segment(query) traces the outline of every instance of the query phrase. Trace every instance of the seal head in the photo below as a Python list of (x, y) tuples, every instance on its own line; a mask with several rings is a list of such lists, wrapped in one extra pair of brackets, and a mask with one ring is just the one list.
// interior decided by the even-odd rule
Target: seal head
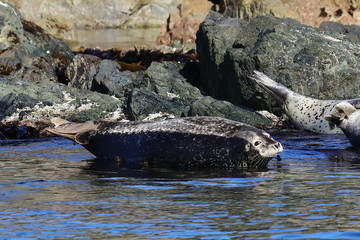
[(155, 121), (117, 122), (97, 122), (73, 123), (55, 118), (54, 123), (61, 123), (48, 131), (57, 135), (71, 139), (82, 145), (93, 154), (99, 158), (111, 159), (116, 160), (122, 167), (140, 167), (193, 168), (266, 168), (271, 159), (283, 150), (282, 145), (276, 141), (266, 132), (246, 124), (216, 117), (189, 117), (183, 118)]
[(354, 105), (346, 101), (342, 101), (335, 105), (333, 109), (330, 114), (325, 116), (325, 119), (331, 123), (339, 127), (344, 133), (350, 142), (354, 147), (360, 148), (360, 110), (355, 107), (358, 105)]

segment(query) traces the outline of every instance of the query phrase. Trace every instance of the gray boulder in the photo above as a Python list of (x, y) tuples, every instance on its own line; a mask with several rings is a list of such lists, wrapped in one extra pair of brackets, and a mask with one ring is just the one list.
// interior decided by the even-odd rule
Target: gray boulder
[(95, 56), (83, 54), (77, 54), (66, 69), (65, 74), (69, 82), (69, 86), (99, 92), (105, 94), (112, 95), (123, 101), (125, 101), (128, 92), (129, 92), (138, 85), (136, 84), (143, 81), (137, 79), (142, 79), (143, 73), (132, 73), (128, 71), (121, 71), (121, 66), (117, 62), (109, 60), (103, 60)]
[(213, 97), (230, 101), (236, 105), (246, 106), (256, 110), (267, 109), (276, 113), (281, 113), (276, 104), (270, 96), (259, 89), (247, 76), (255, 70), (261, 71), (298, 93), (308, 96), (321, 99), (341, 99), (359, 97), (360, 91), (358, 87), (360, 83), (360, 49), (359, 45), (349, 41), (347, 36), (332, 32), (326, 32), (317, 28), (303, 25), (294, 20), (286, 18), (282, 19), (270, 16), (260, 16), (248, 21), (232, 18), (225, 18), (216, 13), (210, 13), (206, 20), (202, 23), (197, 35), (197, 48), (200, 59), (202, 87)]
[(251, 110), (234, 105), (227, 101), (217, 100), (209, 96), (206, 96), (192, 102), (191, 105), (190, 110), (188, 114), (190, 116), (216, 116), (225, 118), (250, 124), (257, 127), (262, 127), (271, 125), (272, 122), (268, 119), (265, 118)]
[(126, 112), (131, 120), (143, 120), (151, 114), (155, 114), (160, 113), (173, 115), (175, 117), (182, 117), (187, 116), (190, 108), (188, 103), (185, 100), (178, 98), (165, 97), (148, 90), (135, 88), (132, 92), (129, 97), (127, 108)]
[(319, 28), (326, 31), (336, 33), (347, 36), (349, 39), (350, 40), (356, 43), (358, 43), (360, 39), (360, 26), (358, 25), (344, 25), (337, 22), (327, 21), (325, 21), (320, 24)]
[(44, 121), (52, 117), (69, 117), (78, 118), (81, 120), (112, 118), (120, 115), (115, 113), (120, 113), (122, 109), (119, 100), (103, 94), (69, 87), (58, 82), (68, 83), (63, 75), (63, 71), (73, 58), (73, 54), (67, 45), (63, 42), (44, 33), (42, 29), (36, 25), (23, 19), (17, 10), (7, 3), (0, 2), (0, 26), (2, 30), (0, 34), (1, 41), (0, 44), (0, 120), (4, 123), (22, 121)]
[(116, 120), (122, 114), (121, 102), (113, 97), (99, 93), (86, 90), (82, 90), (74, 88), (61, 84), (49, 82), (14, 82), (3, 80), (0, 80), (0, 121), (5, 122), (10, 122), (26, 120), (29, 121), (45, 121), (50, 118), (55, 117), (69, 118), (84, 121), (93, 119), (103, 119)]
[(151, 115), (157, 114), (160, 116), (184, 117), (189, 116), (216, 116), (247, 123), (258, 127), (271, 126), (272, 121), (263, 117), (251, 110), (236, 106), (226, 101), (220, 101), (208, 96), (197, 99), (189, 99), (173, 98), (160, 95), (148, 90), (140, 89), (134, 89), (129, 97), (128, 104), (126, 108), (126, 112), (130, 120), (142, 120), (149, 117)]
[(2, 30), (0, 33), (1, 42), (0, 43), (0, 50), (5, 51), (9, 49), (18, 48), (22, 49), (31, 56), (39, 56), (47, 58), (52, 58), (58, 55), (65, 58), (71, 58), (72, 54), (68, 46), (63, 42), (49, 35), (45, 34), (42, 28), (31, 22), (24, 20), (18, 10), (8, 3), (1, 2), (0, 7), (0, 27)]
[(145, 72), (144, 78), (149, 84), (149, 88), (156, 93), (161, 96), (168, 97), (174, 97), (189, 99), (197, 99), (202, 97), (199, 89), (195, 87), (188, 83), (184, 76), (179, 72), (183, 69), (184, 65), (183, 63), (169, 62), (153, 62)]
[(0, 28), (2, 29), (0, 33), (0, 74), (4, 76), (9, 76), (9, 79), (19, 79), (33, 81), (38, 81), (49, 80), (54, 81), (63, 80), (59, 74), (66, 66), (72, 58), (73, 54), (69, 47), (62, 41), (44, 33), (40, 27), (28, 21), (24, 20), (18, 11), (8, 3), (0, 2)]
[(104, 60), (88, 55), (79, 54), (75, 56), (72, 62), (68, 67), (66, 71), (66, 75), (69, 80), (69, 85), (75, 87), (107, 94), (117, 97), (129, 120), (142, 120), (154, 114), (168, 114), (175, 117), (190, 116), (219, 116), (249, 123), (258, 126), (262, 126), (269, 125), (271, 122), (252, 111), (235, 106), (228, 102), (216, 100), (210, 97), (204, 97), (201, 93), (199, 89), (191, 85), (184, 76), (186, 72), (184, 63), (168, 62), (153, 62), (147, 70), (136, 72), (122, 71), (121, 66), (114, 61)]

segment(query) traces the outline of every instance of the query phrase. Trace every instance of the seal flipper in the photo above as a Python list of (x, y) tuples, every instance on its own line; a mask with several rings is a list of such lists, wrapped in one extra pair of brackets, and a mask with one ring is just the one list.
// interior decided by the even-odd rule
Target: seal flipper
[(272, 96), (279, 104), (283, 105), (287, 95), (290, 94), (294, 94), (294, 92), (281, 84), (269, 78), (268, 76), (261, 72), (254, 70), (254, 74), (248, 76), (249, 78), (253, 80), (262, 88)]
[(46, 130), (58, 136), (64, 137), (74, 141), (82, 145), (84, 145), (88, 143), (87, 137), (85, 137), (90, 135), (88, 133), (92, 132), (98, 129), (100, 123), (96, 123), (93, 121), (88, 121), (84, 123), (75, 123), (59, 118), (54, 118), (50, 120), (55, 126), (56, 127), (52, 129), (48, 128)]

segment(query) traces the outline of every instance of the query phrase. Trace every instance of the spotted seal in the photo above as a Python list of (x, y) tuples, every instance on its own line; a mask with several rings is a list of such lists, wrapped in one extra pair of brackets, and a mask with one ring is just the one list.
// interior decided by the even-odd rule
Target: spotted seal
[(266, 168), (270, 160), (283, 150), (282, 144), (276, 141), (266, 132), (246, 124), (217, 117), (187, 117), (181, 118), (156, 121), (112, 122), (101, 121), (97, 122), (74, 123), (59, 119), (52, 119), (56, 127), (46, 129), (52, 133), (75, 141), (99, 158), (114, 159), (123, 167), (133, 167), (137, 168), (146, 166), (153, 167), (182, 168)]
[(360, 148), (360, 100), (358, 101), (354, 101), (351, 103), (344, 101), (337, 103), (330, 113), (330, 114), (325, 116), (325, 119), (331, 123), (334, 124), (342, 130), (348, 139), (351, 144), (355, 147)]
[(359, 103), (360, 99), (338, 100), (320, 100), (304, 96), (294, 92), (281, 84), (276, 82), (263, 73), (254, 70), (254, 74), (247, 76), (251, 79), (255, 80), (256, 83), (273, 97), (281, 106), (283, 110), (295, 127), (302, 130), (307, 130), (318, 133), (325, 134), (340, 134), (342, 131), (337, 124), (332, 121), (327, 121), (324, 116), (330, 115), (335, 106), (340, 102), (345, 101), (352, 105)]

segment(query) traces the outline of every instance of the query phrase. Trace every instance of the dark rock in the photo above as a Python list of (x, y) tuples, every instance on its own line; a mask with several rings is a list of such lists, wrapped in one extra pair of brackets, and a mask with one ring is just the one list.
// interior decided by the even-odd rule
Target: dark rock
[(172, 98), (161, 96), (153, 92), (147, 90), (141, 89), (134, 89), (129, 97), (127, 109), (128, 117), (129, 115), (130, 120), (142, 120), (147, 117), (151, 114), (159, 113), (163, 113), (170, 114), (176, 117), (180, 117), (187, 116), (190, 108), (189, 104), (185, 101), (181, 99), (177, 98)]
[(323, 30), (335, 33), (341, 34), (346, 36), (352, 41), (356, 43), (358, 43), (360, 39), (360, 26), (356, 25), (344, 25), (337, 22), (327, 21), (325, 21), (320, 24), (319, 28)]
[(242, 108), (234, 105), (229, 102), (225, 101), (220, 101), (208, 96), (207, 97), (203, 97), (191, 103), (191, 107), (189, 112), (189, 116), (216, 116), (225, 118), (246, 123), (259, 127), (268, 126), (271, 124), (271, 121), (261, 116), (255, 112), (248, 109)]
[(122, 71), (121, 66), (115, 61), (105, 59), (103, 60), (95, 56), (83, 54), (77, 54), (69, 65), (66, 70), (66, 75), (69, 80), (69, 86), (94, 91), (105, 94), (112, 95), (124, 101), (128, 93), (135, 87), (140, 87), (143, 83), (143, 72), (138, 72), (134, 73), (127, 71)]
[(228, 100), (236, 105), (241, 105), (256, 109), (267, 109), (276, 113), (280, 113), (275, 102), (268, 94), (262, 92), (247, 76), (252, 73), (255, 69), (263, 72), (275, 80), (289, 87), (294, 91), (307, 96), (322, 99), (341, 99), (358, 97), (360, 93), (360, 88), (356, 87), (360, 85), (360, 49), (359, 45), (352, 43), (343, 35), (332, 36), (319, 29), (303, 25), (292, 19), (282, 19), (269, 16), (260, 16), (248, 21), (231, 18), (225, 18), (218, 14), (212, 12), (201, 26), (197, 36), (197, 47), (200, 60), (202, 85), (209, 94), (215, 98)]
[(90, 90), (93, 90), (115, 96), (119, 98), (124, 98), (127, 93), (132, 90), (134, 86), (133, 81), (133, 76), (136, 75), (126, 71), (121, 71), (121, 66), (117, 63), (113, 61), (109, 60), (102, 60), (99, 65), (99, 70), (95, 77), (95, 79), (97, 86), (95, 86)]
[(95, 56), (84, 54), (77, 54), (73, 59), (66, 69), (65, 73), (69, 83), (68, 85), (76, 88), (90, 90), (92, 89), (94, 79), (97, 73), (99, 68), (99, 64), (101, 60)]
[(72, 59), (73, 54), (69, 47), (62, 41), (44, 33), (40, 27), (28, 21), (24, 20), (18, 11), (9, 4), (1, 2), (0, 7), (0, 27), (2, 30), (0, 34), (1, 41), (0, 44), (0, 74), (4, 76), (9, 76), (9, 79), (20, 78), (24, 80), (35, 81), (49, 80), (54, 81), (64, 81), (60, 73)]
[[(99, 116), (95, 119), (107, 119), (115, 120), (113, 114), (119, 115), (122, 111), (122, 102), (110, 96), (86, 90), (82, 90), (66, 86), (65, 85), (52, 82), (14, 82), (2, 80), (0, 83), (0, 115), (3, 122), (12, 122), (22, 120), (34, 120), (32, 121), (45, 120), (54, 117), (61, 117), (65, 118), (78, 115), (82, 112), (81, 119), (90, 120), (92, 116)], [(82, 117), (85, 115), (89, 117)]]
[(129, 92), (136, 88), (140, 88), (145, 90), (152, 91), (157, 94), (164, 97), (176, 97), (186, 99), (188, 98), (195, 99), (202, 97), (199, 89), (189, 84), (180, 72), (184, 65), (183, 63), (167, 62), (160, 63), (154, 61), (147, 70), (138, 72), (122, 71), (121, 67), (117, 62), (106, 59), (102, 60), (94, 56), (79, 54), (74, 57), (72, 63), (67, 67), (66, 74), (70, 81), (69, 85), (77, 88), (86, 89), (106, 94), (113, 95), (123, 101), (127, 98)]
[(236, 106), (226, 101), (220, 101), (209, 97), (203, 97), (195, 100), (191, 99), (171, 98), (159, 95), (150, 91), (142, 89), (134, 89), (129, 98), (127, 109), (127, 113), (130, 120), (142, 120), (153, 114), (163, 114), (167, 116), (169, 115), (174, 117), (197, 116), (218, 116), (250, 124), (259, 127), (270, 126), (272, 122), (269, 120), (250, 110)]
[(6, 95), (0, 100), (0, 121), (6, 116), (8, 116), (14, 113), (19, 109), (26, 109), (27, 107), (31, 108), (35, 106), (38, 102), (39, 101), (23, 93), (18, 94), (18, 95), (14, 93), (10, 93)]
[(0, 27), (2, 30), (0, 36), (2, 40), (0, 44), (0, 50), (3, 51), (16, 48), (23, 49), (28, 55), (37, 56), (48, 58), (58, 58), (59, 60), (70, 59), (74, 56), (73, 55), (68, 46), (64, 42), (44, 33), (43, 29), (31, 22), (24, 20), (18, 10), (9, 4), (3, 2), (0, 6)]
[(150, 86), (151, 90), (158, 94), (162, 96), (168, 97), (169, 95), (187, 99), (188, 98), (197, 99), (201, 97), (201, 93), (198, 89), (187, 82), (180, 72), (184, 65), (185, 64), (173, 62), (165, 62), (161, 63), (157, 62), (153, 62), (150, 66), (145, 72), (145, 79), (149, 81)]

